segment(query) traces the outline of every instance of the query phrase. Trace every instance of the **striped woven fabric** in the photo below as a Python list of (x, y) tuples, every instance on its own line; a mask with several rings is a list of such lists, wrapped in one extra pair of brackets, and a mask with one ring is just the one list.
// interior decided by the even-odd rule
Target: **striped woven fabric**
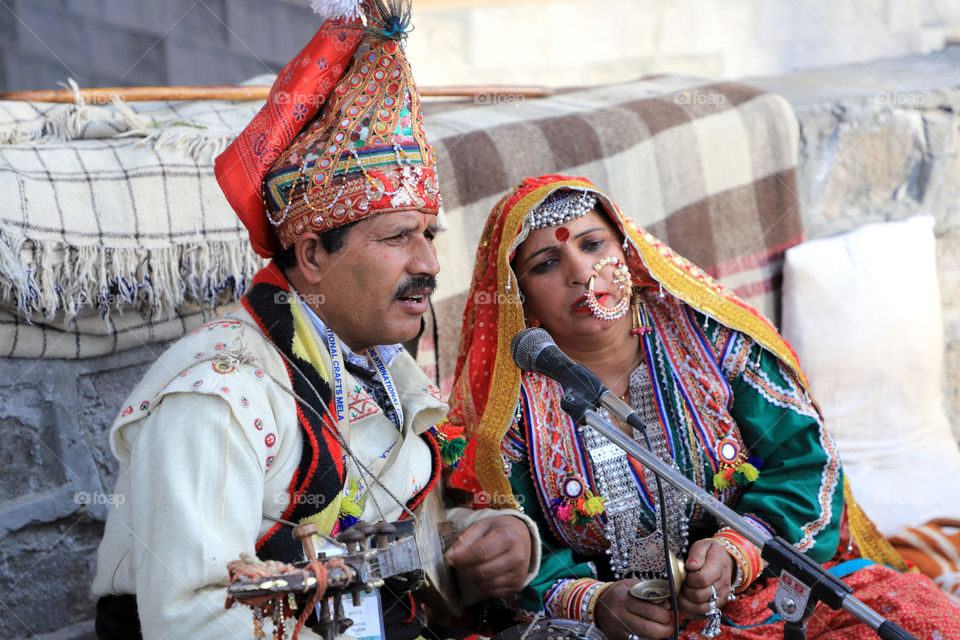
[(960, 604), (960, 520), (948, 518), (938, 518), (919, 526), (905, 528), (889, 541), (903, 557), (917, 566), (920, 571), (934, 580), (936, 584)]
[[(555, 173), (588, 177), (641, 225), (777, 322), (783, 251), (802, 240), (803, 233), (795, 181), (798, 126), (789, 104), (778, 96), (738, 83), (707, 84), (680, 77), (658, 77), (537, 100), (503, 99), (493, 106), (441, 109), (434, 105), (427, 122), (438, 154), (443, 189), (446, 230), (438, 242), (442, 271), (434, 305), (436, 326), (421, 341), (417, 359), (450, 391), (463, 310), (479, 236), (493, 203), (524, 177)], [(486, 102), (497, 102), (497, 96), (488, 96)]]
[[(244, 286), (261, 263), (247, 246), (246, 234), (215, 183), (212, 159), (255, 114), (260, 103), (146, 103), (82, 107), (0, 103), (0, 188), (7, 197), (0, 202), (0, 357), (82, 358), (175, 338), (202, 323), (201, 304), (208, 316)], [(437, 150), (446, 229), (437, 242), (442, 270), (435, 302), (437, 342), (427, 330), (417, 358), (443, 380), (452, 376), (464, 300), (469, 283), (479, 234), (495, 200), (524, 177), (555, 172), (589, 177), (639, 223), (776, 320), (782, 253), (802, 238), (795, 177), (798, 129), (795, 117), (784, 99), (745, 85), (663, 76), (538, 99), (480, 95), (471, 103), (432, 102), (424, 105), (427, 133)]]

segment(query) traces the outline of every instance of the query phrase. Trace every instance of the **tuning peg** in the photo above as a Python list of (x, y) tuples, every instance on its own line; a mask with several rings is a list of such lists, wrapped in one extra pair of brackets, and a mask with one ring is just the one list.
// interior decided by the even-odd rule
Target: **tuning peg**
[(375, 533), (377, 529), (376, 525), (363, 521), (359, 521), (352, 527), (364, 535), (363, 544), (363, 548), (365, 549), (369, 548), (370, 537)]
[(358, 552), (360, 542), (365, 539), (366, 535), (354, 526), (341, 532), (337, 536), (337, 540), (345, 545), (350, 552)]
[(307, 522), (294, 528), (292, 534), (294, 538), (300, 541), (303, 547), (305, 556), (307, 560), (312, 561), (318, 559), (318, 553), (315, 546), (313, 536), (319, 533), (319, 528), (315, 523)]
[(376, 530), (376, 546), (381, 549), (387, 547), (389, 543), (389, 537), (396, 533), (397, 529), (394, 525), (385, 521), (381, 521), (375, 524)]

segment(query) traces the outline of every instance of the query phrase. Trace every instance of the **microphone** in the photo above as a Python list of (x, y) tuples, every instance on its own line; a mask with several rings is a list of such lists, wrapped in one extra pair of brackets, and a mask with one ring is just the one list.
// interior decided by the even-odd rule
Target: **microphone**
[[(570, 359), (555, 343), (547, 331), (537, 326), (519, 331), (511, 340), (511, 354), (514, 361), (521, 370), (539, 373), (560, 382), (564, 389), (565, 395), (579, 401), (578, 405), (587, 404), (591, 406), (601, 405), (618, 419), (641, 430), (645, 429), (644, 424), (630, 406), (605, 387), (596, 375), (585, 366)], [(576, 411), (582, 416), (583, 411)]]

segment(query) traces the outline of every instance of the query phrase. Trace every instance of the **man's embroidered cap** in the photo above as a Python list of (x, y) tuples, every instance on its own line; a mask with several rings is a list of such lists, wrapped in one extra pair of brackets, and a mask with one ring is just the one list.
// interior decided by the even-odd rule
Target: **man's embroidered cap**
[(263, 109), (216, 162), (216, 174), (225, 194), (249, 231), (254, 250), (265, 258), (291, 246), (306, 231), (322, 232), (374, 214), (413, 209), (436, 215), (440, 205), (435, 153), (425, 138), (419, 95), (402, 44), (409, 27), (409, 2), (366, 0), (362, 3), (314, 1), (315, 8), (325, 9), (327, 19), (313, 40), (280, 72)]

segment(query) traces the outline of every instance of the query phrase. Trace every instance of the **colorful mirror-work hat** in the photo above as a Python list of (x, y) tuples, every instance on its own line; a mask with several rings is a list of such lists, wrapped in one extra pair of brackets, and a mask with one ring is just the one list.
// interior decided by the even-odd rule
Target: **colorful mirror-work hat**
[(379, 213), (412, 209), (435, 215), (440, 206), (435, 153), (425, 138), (419, 94), (401, 43), (409, 29), (409, 3), (366, 0), (362, 3), (314, 3), (328, 9), (328, 17), (314, 39), (280, 72), (264, 108), (216, 162), (216, 174), (225, 194), (249, 231), (252, 244), (259, 255), (268, 257), (291, 246), (305, 231), (321, 232)]

